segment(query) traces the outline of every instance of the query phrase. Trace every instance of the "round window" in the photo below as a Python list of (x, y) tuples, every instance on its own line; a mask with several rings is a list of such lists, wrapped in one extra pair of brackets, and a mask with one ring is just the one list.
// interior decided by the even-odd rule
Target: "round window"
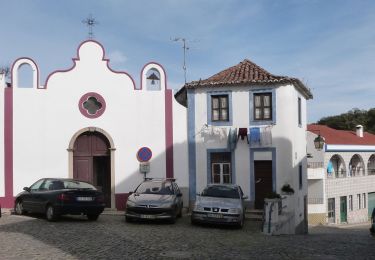
[(89, 118), (97, 118), (101, 116), (104, 112), (106, 107), (106, 104), (104, 99), (100, 94), (93, 92), (89, 92), (82, 96), (79, 101), (79, 109), (82, 115)]

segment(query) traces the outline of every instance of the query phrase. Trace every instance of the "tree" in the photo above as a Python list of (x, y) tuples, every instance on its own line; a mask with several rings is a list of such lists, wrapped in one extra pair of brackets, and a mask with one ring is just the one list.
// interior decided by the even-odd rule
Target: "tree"
[(332, 128), (340, 130), (349, 130), (353, 131), (357, 125), (363, 125), (366, 131), (375, 134), (375, 108), (369, 109), (368, 111), (364, 110), (361, 110), (357, 108), (354, 108), (346, 113), (335, 116), (325, 117), (321, 119), (316, 123), (326, 125)]

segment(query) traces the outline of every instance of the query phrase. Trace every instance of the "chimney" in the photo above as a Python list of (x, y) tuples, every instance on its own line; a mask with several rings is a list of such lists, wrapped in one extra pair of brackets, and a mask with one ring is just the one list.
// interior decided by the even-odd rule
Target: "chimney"
[(356, 134), (357, 136), (362, 138), (363, 136), (363, 126), (361, 125), (357, 125), (356, 128)]

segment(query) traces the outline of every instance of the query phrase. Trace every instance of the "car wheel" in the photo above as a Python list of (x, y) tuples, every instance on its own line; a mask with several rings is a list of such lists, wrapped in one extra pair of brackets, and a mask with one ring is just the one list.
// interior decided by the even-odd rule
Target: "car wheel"
[(240, 221), (239, 220), (237, 227), (239, 228), (243, 228), (244, 224), (244, 219), (245, 219), (243, 215)]
[(181, 218), (182, 216), (182, 206), (181, 206), (177, 215), (178, 218)]
[(92, 221), (96, 221), (98, 219), (99, 215), (100, 214), (88, 214), (87, 216), (88, 220)]
[(191, 222), (192, 225), (197, 225), (198, 223), (195, 219), (194, 220), (192, 216), (190, 220), (191, 220)]
[(48, 205), (46, 211), (46, 219), (49, 221), (56, 221), (58, 217), (55, 212), (55, 210), (53, 206), (52, 205)]
[(26, 213), (26, 212), (23, 208), (23, 203), (20, 199), (19, 202), (18, 200), (15, 206), (15, 211), (16, 215), (22, 215)]
[(169, 223), (174, 224), (176, 223), (176, 217), (178, 216), (174, 215), (176, 216), (173, 216), (169, 219)]

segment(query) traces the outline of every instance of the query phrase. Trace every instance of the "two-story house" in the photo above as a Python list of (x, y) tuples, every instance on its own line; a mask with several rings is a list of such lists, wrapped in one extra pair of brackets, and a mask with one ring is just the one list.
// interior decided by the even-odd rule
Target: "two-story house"
[[(315, 224), (322, 223), (322, 224), (329, 223), (335, 224), (346, 223), (356, 223), (368, 221), (370, 215), (375, 207), (375, 135), (363, 131), (363, 127), (358, 125), (356, 131), (348, 131), (338, 130), (322, 125), (313, 125), (307, 126), (308, 176), (308, 201), (309, 223)], [(316, 149), (313, 143), (318, 137), (323, 139), (325, 143), (321, 150)]]
[(295, 191), (293, 198), (295, 233), (305, 232), (307, 215), (306, 132), (306, 100), (313, 98), (310, 91), (299, 79), (283, 76), (275, 76), (245, 58), (245, 60), (206, 79), (187, 83), (175, 95), (178, 102), (186, 107), (188, 111), (187, 122), (188, 127), (189, 183), (190, 203), (194, 202), (197, 194), (209, 183), (235, 183), (240, 185), (249, 199), (247, 202), (251, 208), (263, 209), (264, 199), (270, 193), (275, 192), (280, 193), (283, 185), (289, 184)]

